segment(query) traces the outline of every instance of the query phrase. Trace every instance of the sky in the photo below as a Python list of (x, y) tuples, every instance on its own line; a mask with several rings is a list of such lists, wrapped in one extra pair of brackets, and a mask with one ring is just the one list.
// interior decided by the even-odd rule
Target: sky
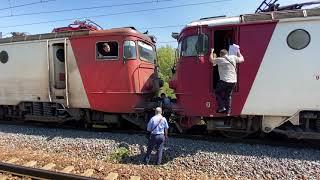
[[(10, 32), (25, 32), (29, 34), (35, 34), (51, 32), (53, 28), (67, 26), (77, 19), (82, 20), (86, 18), (91, 20), (98, 24), (105, 29), (120, 27), (134, 26), (141, 32), (148, 30), (149, 34), (157, 36), (158, 46), (164, 46), (169, 45), (173, 47), (177, 44), (171, 36), (171, 32), (180, 32), (184, 25), (192, 21), (205, 17), (210, 17), (223, 15), (230, 16), (236, 16), (242, 14), (254, 13), (257, 7), (261, 4), (262, 0), (167, 0), (119, 0), (115, 1), (111, 0), (58, 0), (1, 0), (0, 7), (0, 31), (4, 37), (10, 36)], [(312, 0), (277, 0), (282, 5), (286, 5), (295, 3), (308, 2)], [(63, 11), (51, 13), (47, 13), (28, 15), (20, 15), (24, 14), (55, 11), (72, 9), (91, 8), (91, 9), (68, 11)], [(30, 5), (19, 7), (14, 7), (21, 5), (30, 3)]]

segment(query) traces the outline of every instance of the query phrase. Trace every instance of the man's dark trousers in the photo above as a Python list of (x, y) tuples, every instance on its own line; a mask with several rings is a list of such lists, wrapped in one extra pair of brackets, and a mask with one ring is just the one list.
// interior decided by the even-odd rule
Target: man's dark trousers
[(165, 138), (163, 134), (159, 134), (157, 135), (151, 134), (151, 136), (148, 143), (147, 152), (145, 159), (145, 163), (148, 164), (149, 164), (150, 159), (151, 155), (151, 153), (154, 147), (156, 147), (157, 153), (157, 161), (156, 161), (158, 165), (160, 165), (162, 160), (163, 149)]
[(215, 93), (216, 95), (216, 99), (218, 103), (218, 110), (222, 110), (224, 107), (227, 111), (227, 113), (229, 113), (231, 112), (232, 94), (234, 88), (236, 83), (230, 83), (220, 80), (219, 81), (216, 88)]

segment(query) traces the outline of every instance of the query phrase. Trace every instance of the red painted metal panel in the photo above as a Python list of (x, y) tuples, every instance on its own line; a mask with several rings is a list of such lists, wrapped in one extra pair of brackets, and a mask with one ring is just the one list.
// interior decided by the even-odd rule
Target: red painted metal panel
[[(125, 36), (110, 36), (106, 35), (82, 37), (83, 38), (72, 38), (71, 43), (75, 56), (84, 86), (85, 90), (87, 94), (91, 109), (107, 112), (122, 113), (127, 113), (134, 112), (133, 108), (145, 100), (145, 98), (151, 94), (151, 91), (146, 91), (144, 95), (141, 88), (145, 86), (146, 82), (154, 72), (154, 65), (138, 60), (129, 60), (123, 63), (122, 54), (123, 50), (122, 43), (124, 40)], [(119, 42), (119, 58), (115, 60), (96, 60), (96, 42), (110, 41), (110, 40)], [(144, 66), (150, 67), (146, 71)]]
[(244, 25), (240, 26), (240, 32), (239, 42), (241, 49), (241, 51), (245, 58), (245, 62), (240, 66), (239, 78), (238, 79), (240, 95), (234, 98), (233, 108), (235, 114), (240, 114), (242, 110), (254, 81), (268, 46), (277, 23), (278, 22), (269, 22), (271, 23), (252, 24)]

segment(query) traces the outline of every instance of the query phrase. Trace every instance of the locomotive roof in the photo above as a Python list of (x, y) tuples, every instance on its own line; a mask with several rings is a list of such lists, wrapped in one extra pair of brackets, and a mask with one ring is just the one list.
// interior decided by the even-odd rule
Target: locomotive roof
[(85, 30), (79, 31), (59, 32), (40, 34), (30, 35), (20, 36), (16, 36), (5, 38), (0, 38), (0, 44), (6, 43), (17, 42), (26, 41), (43, 40), (61, 38), (79, 37), (84, 36), (91, 36), (112, 35), (135, 35), (140, 36), (146, 40), (151, 41), (150, 37), (148, 35), (140, 33), (138, 31), (128, 27), (129, 28), (115, 28), (104, 30), (91, 31)]
[(217, 17), (201, 19), (196, 21), (194, 21), (186, 25), (186, 27), (197, 26), (203, 25), (214, 26), (232, 24), (248, 23), (252, 22), (273, 21), (284, 19), (300, 18), (307, 17), (311, 17), (320, 16), (320, 8), (316, 8), (312, 9), (296, 10), (280, 11), (268, 12), (264, 13), (248, 14), (232, 17)]

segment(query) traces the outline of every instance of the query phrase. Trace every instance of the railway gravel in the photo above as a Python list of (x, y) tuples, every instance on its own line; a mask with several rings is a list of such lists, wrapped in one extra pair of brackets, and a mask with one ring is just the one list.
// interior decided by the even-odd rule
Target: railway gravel
[(121, 159), (120, 157), (116, 163), (142, 168), (149, 167), (162, 171), (187, 172), (178, 178), (187, 179), (193, 175), (193, 177), (206, 175), (208, 177), (212, 177), (235, 178), (244, 179), (248, 178), (253, 179), (294, 179), (299, 178), (320, 179), (320, 150), (312, 149), (281, 147), (277, 147), (265, 145), (255, 145), (236, 143), (197, 141), (189, 139), (174, 138), (170, 138), (166, 145), (164, 156), (164, 165), (157, 167), (140, 165), (146, 148), (146, 138), (142, 135), (100, 132), (82, 131), (63, 129), (31, 127), (24, 126), (6, 125), (0, 124), (0, 144), (13, 151), (18, 150), (56, 154), (75, 159), (92, 160), (96, 162), (103, 162), (114, 163), (116, 153), (120, 149), (128, 149), (128, 156), (126, 153)]

